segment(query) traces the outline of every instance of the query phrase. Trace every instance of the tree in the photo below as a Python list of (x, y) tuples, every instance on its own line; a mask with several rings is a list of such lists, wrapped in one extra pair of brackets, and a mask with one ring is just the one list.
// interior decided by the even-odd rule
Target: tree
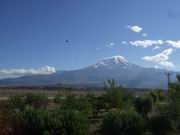
[(59, 108), (62, 103), (62, 95), (61, 94), (57, 94), (54, 99), (54, 103), (56, 103), (58, 107)]
[(169, 108), (168, 115), (175, 121), (179, 121), (180, 119), (180, 78), (178, 74), (177, 76), (177, 82), (173, 83), (170, 83), (169, 87), (168, 96), (168, 104)]
[(45, 110), (34, 109), (30, 109), (18, 114), (17, 115), (18, 121), (17, 119), (18, 124), (18, 128), (17, 125), (15, 131), (14, 129), (15, 134), (20, 135), (22, 134), (27, 135), (43, 135), (43, 134), (48, 132), (51, 133), (51, 131), (53, 128), (53, 122), (51, 116), (49, 112)]
[(28, 109), (24, 111), (19, 113), (16, 113), (16, 117), (13, 117), (13, 128), (12, 126), (13, 131), (13, 135), (84, 135), (88, 134), (88, 130), (89, 124), (87, 115), (86, 115), (83, 113), (71, 110), (57, 110), (53, 112), (48, 111), (43, 109)]
[(109, 79), (105, 82), (104, 83), (104, 89), (107, 90), (116, 88), (118, 86), (115, 81), (114, 79)]
[(10, 96), (10, 98), (8, 100), (9, 106), (10, 104), (11, 109), (17, 109), (21, 111), (25, 109), (26, 106), (25, 101), (25, 97), (22, 95), (15, 94), (17, 95)]
[(128, 92), (128, 90), (120, 86), (119, 87), (111, 89), (112, 90), (107, 91), (107, 94), (104, 95), (105, 101), (109, 106), (109, 109), (114, 108), (123, 108), (121, 109), (127, 108), (131, 105), (128, 104), (131, 103), (132, 100), (132, 96), (130, 92)]
[(65, 99), (63, 99), (62, 103), (60, 108), (64, 110), (68, 110), (77, 111), (85, 114), (89, 116), (93, 115), (92, 114), (92, 106), (91, 104), (86, 97), (82, 96), (77, 97), (76, 95), (72, 94), (68, 94)]
[(161, 90), (154, 90), (150, 92), (149, 95), (152, 99), (154, 104), (155, 105), (159, 103), (160, 102), (165, 101), (166, 97), (165, 93)]
[(88, 130), (89, 124), (87, 116), (80, 112), (75, 111), (71, 110), (59, 110), (61, 111), (56, 111), (54, 115), (55, 117), (54, 116), (54, 121), (58, 121), (54, 126), (53, 128), (55, 133), (56, 132), (59, 131), (60, 134), (58, 135), (84, 135), (88, 134)]
[(141, 135), (143, 132), (143, 119), (140, 115), (135, 112), (129, 111), (124, 111), (120, 112), (111, 112), (109, 113), (104, 117), (102, 126), (101, 131), (103, 135), (136, 135)]
[(93, 113), (92, 106), (92, 105), (86, 97), (80, 96), (77, 100), (77, 106), (76, 107), (77, 111), (81, 112), (82, 113), (89, 117), (90, 116), (92, 116), (92, 111)]
[(136, 110), (138, 113), (144, 115), (142, 116), (146, 116), (148, 113), (152, 111), (152, 100), (150, 98), (146, 97), (136, 97), (134, 101), (134, 106)]
[(41, 108), (45, 109), (48, 103), (48, 99), (47, 95), (40, 93), (35, 94), (31, 93), (29, 93), (25, 95), (26, 100), (26, 104), (30, 107), (29, 108), (41, 109)]

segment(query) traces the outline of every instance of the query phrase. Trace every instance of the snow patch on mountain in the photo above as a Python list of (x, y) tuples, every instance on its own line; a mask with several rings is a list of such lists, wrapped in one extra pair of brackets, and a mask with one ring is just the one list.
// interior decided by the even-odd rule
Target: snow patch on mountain
[(94, 65), (92, 66), (95, 68), (97, 68), (102, 67), (100, 68), (104, 67), (102, 68), (107, 68), (111, 69), (120, 67), (121, 68), (127, 68), (131, 66), (132, 65), (134, 64), (130, 62), (123, 56), (114, 56), (112, 57), (106, 58), (102, 60), (99, 62), (98, 62)]

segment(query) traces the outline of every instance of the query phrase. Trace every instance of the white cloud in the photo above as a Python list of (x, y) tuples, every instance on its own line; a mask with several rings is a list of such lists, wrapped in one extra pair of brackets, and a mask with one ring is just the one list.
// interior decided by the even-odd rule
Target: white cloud
[(149, 35), (146, 33), (142, 33), (143, 38), (144, 37), (147, 37)]
[(180, 40), (178, 41), (167, 40), (166, 43), (170, 45), (175, 48), (180, 48)]
[(167, 49), (160, 53), (153, 56), (146, 56), (142, 58), (143, 60), (153, 62), (162, 66), (169, 67), (174, 67), (173, 63), (169, 61), (167, 60), (169, 60), (169, 56), (172, 54), (173, 50), (174, 49), (170, 48), (168, 49)]
[(163, 66), (172, 68), (175, 67), (173, 63), (168, 61), (167, 61), (160, 62), (160, 65)]
[(126, 41), (122, 41), (122, 44), (126, 45), (128, 43)]
[(55, 68), (54, 67), (46, 66), (38, 69), (23, 69), (25, 68), (17, 69), (0, 69), (0, 75), (5, 75), (10, 76), (8, 75), (16, 76), (31, 75), (46, 75), (51, 74), (56, 72)]
[(143, 29), (140, 27), (136, 25), (134, 26), (128, 25), (130, 26), (126, 26), (126, 28), (127, 28), (134, 32), (138, 33), (142, 31)]
[(162, 47), (158, 46), (156, 46), (152, 49), (154, 50), (152, 51), (160, 49)]
[(130, 41), (129, 44), (131, 44), (133, 46), (141, 47), (145, 48), (155, 45), (157, 46), (153, 48), (153, 50), (159, 49), (161, 47), (158, 47), (158, 46), (163, 44), (166, 43), (172, 47), (175, 48), (180, 49), (180, 40), (176, 41), (171, 40), (163, 41), (159, 39), (160, 40), (142, 40)]
[(141, 47), (145, 48), (149, 47), (153, 45), (162, 45), (164, 42), (161, 40), (137, 40), (135, 41), (130, 41), (130, 44), (133, 46)]
[(107, 45), (106, 46), (106, 47), (111, 48), (113, 48), (115, 44), (112, 42)]

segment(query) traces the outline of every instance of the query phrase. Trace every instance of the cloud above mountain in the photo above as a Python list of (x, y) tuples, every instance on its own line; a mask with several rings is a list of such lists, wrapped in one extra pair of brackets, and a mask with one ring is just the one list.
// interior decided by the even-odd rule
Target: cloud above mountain
[(37, 69), (27, 69), (23, 68), (19, 69), (0, 69), (0, 75), (17, 76), (30, 75), (46, 75), (51, 74), (56, 72), (56, 69), (54, 67), (48, 66), (44, 66), (44, 67)]
[[(122, 42), (123, 45), (128, 45), (136, 47), (145, 48), (149, 48), (153, 51), (158, 51), (164, 49), (162, 48), (166, 48), (167, 49), (163, 51), (155, 55), (147, 56), (145, 55), (142, 59), (146, 61), (152, 62), (159, 65), (164, 67), (173, 68), (175, 67), (173, 63), (169, 60), (169, 56), (176, 50), (180, 49), (180, 40), (175, 40), (171, 39), (167, 40), (155, 39), (147, 39), (148, 36), (149, 38), (149, 34), (145, 33), (143, 28), (137, 25), (129, 25), (124, 28), (128, 29), (133, 32), (138, 33), (142, 36), (140, 39), (125, 41)], [(168, 49), (167, 48), (169, 47), (172, 47)], [(141, 38), (143, 37), (144, 39)]]
[(142, 31), (144, 29), (139, 26), (135, 25), (133, 26), (129, 25), (125, 27), (127, 28), (134, 32), (138, 33)]
[(146, 48), (151, 46), (156, 45), (157, 46), (158, 45), (162, 45), (164, 42), (161, 40), (138, 40), (134, 41), (130, 41), (129, 44), (133, 46)]
[(172, 48), (168, 48), (170, 49), (167, 49), (160, 53), (153, 56), (146, 56), (142, 58), (143, 60), (155, 63), (160, 65), (161, 66), (170, 67), (174, 67), (174, 64), (173, 63), (169, 61), (169, 57), (172, 53), (174, 49)]
[(170, 45), (175, 48), (179, 48), (180, 50), (180, 41), (167, 40), (166, 43)]
[(112, 42), (108, 44), (105, 46), (108, 48), (113, 48), (115, 45), (116, 44)]
[[(129, 44), (133, 46), (146, 48), (149, 47), (153, 46), (154, 45), (159, 46), (165, 44), (177, 49), (180, 49), (180, 40), (176, 41), (170, 40), (165, 40), (165, 41), (158, 39), (160, 40), (153, 40), (147, 39), (149, 40), (140, 40), (130, 41)], [(156, 49), (158, 48), (157, 46)]]

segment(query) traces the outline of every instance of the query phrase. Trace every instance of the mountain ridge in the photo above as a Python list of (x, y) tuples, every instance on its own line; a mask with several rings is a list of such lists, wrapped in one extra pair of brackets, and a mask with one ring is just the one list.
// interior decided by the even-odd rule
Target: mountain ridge
[[(59, 71), (53, 74), (47, 75), (41, 75), (25, 76), (17, 78), (6, 79), (0, 80), (0, 86), (29, 86), (48, 85), (69, 84), (71, 85), (82, 84), (96, 85), (103, 86), (103, 82), (107, 80), (108, 79), (114, 79), (120, 84), (126, 87), (135, 88), (163, 88), (163, 89), (167, 88), (167, 79), (164, 73), (169, 71), (164, 69), (149, 68), (143, 67), (135, 64), (129, 61), (129, 60), (122, 56), (114, 56), (107, 58), (103, 59), (95, 64), (81, 69), (76, 70), (64, 71)], [(175, 71), (172, 77), (172, 80), (175, 80), (175, 76), (176, 72)]]

